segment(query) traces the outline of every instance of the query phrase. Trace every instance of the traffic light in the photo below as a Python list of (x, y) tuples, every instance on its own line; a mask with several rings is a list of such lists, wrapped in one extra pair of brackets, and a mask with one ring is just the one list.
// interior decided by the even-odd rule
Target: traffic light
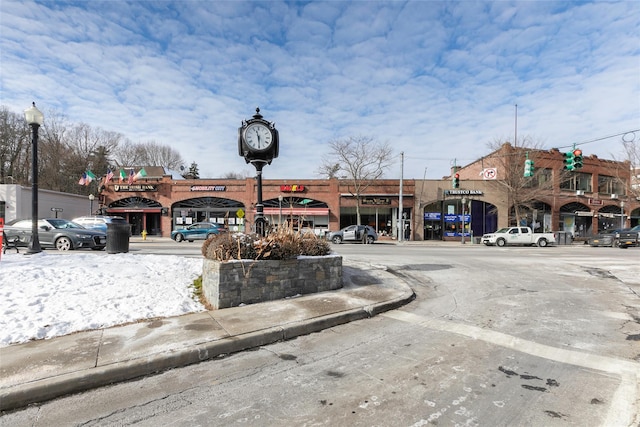
[(574, 155), (574, 168), (577, 169), (581, 169), (583, 166), (583, 160), (582, 151), (579, 149), (575, 149), (572, 154)]
[(456, 173), (453, 178), (452, 183), (452, 187), (455, 188), (459, 188), (459, 175), (460, 174)]
[(564, 153), (564, 158), (565, 157), (563, 161), (564, 163), (564, 170), (566, 170), (573, 171), (575, 167), (575, 156), (573, 152), (566, 152), (568, 153)]
[(525, 161), (524, 168), (524, 177), (532, 177), (534, 174), (534, 161), (530, 159), (526, 159)]

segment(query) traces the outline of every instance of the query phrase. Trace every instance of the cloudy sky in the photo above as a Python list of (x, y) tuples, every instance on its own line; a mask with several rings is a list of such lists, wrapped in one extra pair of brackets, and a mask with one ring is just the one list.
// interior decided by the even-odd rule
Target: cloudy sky
[[(501, 1), (497, 2), (382, 1), (281, 2), (277, 1), (4, 1), (0, 2), (0, 104), (20, 113), (34, 101), (42, 111), (62, 113), (71, 121), (122, 133), (135, 142), (153, 141), (175, 147), (187, 163), (198, 162), (201, 177), (219, 177), (229, 172), (254, 173), (237, 152), (237, 128), (259, 108), (266, 119), (275, 122), (280, 134), (280, 157), (264, 170), (264, 178), (318, 178), (315, 172), (331, 140), (364, 135), (393, 145), (397, 157), (386, 177), (400, 178), (400, 152), (404, 152), (404, 178), (439, 178), (448, 174), (453, 161), (462, 166), (489, 152), (487, 143), (497, 140), (512, 140), (517, 127), (518, 138), (529, 137), (549, 149), (583, 142), (583, 152), (605, 158), (622, 157), (622, 133), (640, 128), (640, 2)], [(623, 137), (640, 139), (638, 132)]]

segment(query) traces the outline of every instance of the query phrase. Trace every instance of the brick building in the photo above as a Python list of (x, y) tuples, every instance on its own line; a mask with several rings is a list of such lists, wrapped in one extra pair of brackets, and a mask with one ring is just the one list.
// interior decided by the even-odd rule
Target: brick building
[[(412, 240), (452, 240), (481, 235), (509, 225), (526, 224), (540, 231), (565, 231), (580, 239), (604, 230), (633, 226), (640, 222), (640, 203), (631, 186), (632, 176), (629, 163), (599, 159), (595, 156), (585, 156), (583, 167), (572, 172), (563, 170), (564, 154), (555, 149), (548, 151), (516, 148), (507, 143), (498, 150), (456, 170), (460, 179), (459, 188), (452, 188), (451, 179), (433, 180), (403, 180), (402, 227), (398, 227), (399, 179), (379, 180), (368, 187), (360, 202), (361, 223), (373, 226), (382, 235), (397, 238), (398, 228)], [(227, 222), (231, 230), (250, 231), (255, 217), (256, 183), (255, 178), (239, 179), (206, 179), (188, 180), (166, 174), (163, 168), (146, 168), (147, 176), (132, 184), (112, 182), (100, 188), (100, 212), (127, 217), (136, 235), (146, 229), (149, 234), (169, 236), (171, 230), (199, 221)], [(348, 180), (263, 180), (264, 213), (270, 224), (289, 221), (297, 228), (312, 229), (319, 235), (356, 223), (357, 203)], [(535, 171), (532, 177), (523, 177), (524, 163), (527, 157), (534, 161)]]
[[(538, 231), (565, 231), (577, 238), (584, 238), (605, 230), (633, 226), (640, 222), (640, 202), (632, 187), (632, 177), (630, 163), (599, 159), (593, 155), (583, 157), (583, 167), (572, 171), (564, 170), (565, 155), (556, 149), (548, 150), (523, 149), (506, 143), (496, 151), (452, 172), (459, 174), (460, 186), (457, 190), (443, 191), (444, 196), (461, 198), (466, 195), (467, 203), (466, 212), (470, 214), (468, 230), (476, 235), (494, 228), (519, 224), (532, 226)], [(534, 162), (535, 173), (530, 177), (524, 177), (524, 165), (527, 158)], [(462, 212), (460, 203), (457, 212)], [(416, 197), (425, 199), (425, 195)]]

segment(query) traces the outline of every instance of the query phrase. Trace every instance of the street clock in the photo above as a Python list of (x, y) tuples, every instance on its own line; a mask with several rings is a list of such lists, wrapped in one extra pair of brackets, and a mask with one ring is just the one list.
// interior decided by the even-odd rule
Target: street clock
[(260, 113), (260, 109), (256, 107), (256, 113), (250, 120), (243, 120), (242, 125), (238, 130), (238, 145), (239, 155), (243, 157), (247, 163), (263, 163), (270, 164), (273, 159), (278, 157), (279, 145), (279, 135), (274, 123), (266, 121)]

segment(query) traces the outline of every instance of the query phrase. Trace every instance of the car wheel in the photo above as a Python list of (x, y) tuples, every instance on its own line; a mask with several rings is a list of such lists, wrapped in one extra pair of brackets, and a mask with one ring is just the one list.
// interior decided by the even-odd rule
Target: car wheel
[(369, 244), (373, 244), (375, 241), (374, 237), (369, 235), (368, 235), (366, 240), (367, 240), (368, 245)]
[(181, 234), (176, 234), (174, 239), (176, 242), (180, 242), (184, 240), (184, 236)]
[(60, 237), (55, 241), (55, 245), (58, 251), (65, 251), (72, 250), (73, 248), (72, 244), (70, 239), (66, 237)]
[(332, 239), (332, 242), (335, 244), (340, 244), (342, 241), (342, 237), (338, 236), (334, 236)]
[(538, 246), (541, 247), (546, 247), (548, 243), (546, 239), (542, 238), (538, 241)]
[(506, 240), (502, 238), (501, 238), (496, 241), (496, 245), (499, 247), (504, 247), (506, 244)]

